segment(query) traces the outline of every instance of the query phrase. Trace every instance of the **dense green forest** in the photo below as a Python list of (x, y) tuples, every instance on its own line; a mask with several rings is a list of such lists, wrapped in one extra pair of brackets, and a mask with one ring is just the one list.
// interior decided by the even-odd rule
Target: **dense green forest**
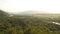
[(29, 15), (31, 16), (27, 15), (12, 15), (5, 12), (1, 10), (0, 11), (0, 34), (60, 34), (60, 25), (54, 24), (51, 22), (59, 22), (60, 24), (60, 19), (59, 15), (57, 16), (52, 16), (55, 18), (52, 19), (51, 15), (49, 16), (47, 15), (43, 16), (39, 16)]

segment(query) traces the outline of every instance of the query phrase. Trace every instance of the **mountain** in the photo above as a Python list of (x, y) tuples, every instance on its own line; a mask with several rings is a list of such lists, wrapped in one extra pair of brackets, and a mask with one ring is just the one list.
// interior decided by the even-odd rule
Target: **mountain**
[(48, 12), (44, 11), (25, 11), (17, 14), (21, 14), (24, 15), (35, 14), (48, 14)]

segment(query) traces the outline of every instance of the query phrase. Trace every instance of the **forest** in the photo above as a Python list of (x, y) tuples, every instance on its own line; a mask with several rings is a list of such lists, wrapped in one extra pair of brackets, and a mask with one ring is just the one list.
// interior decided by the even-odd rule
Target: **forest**
[(60, 23), (60, 15), (59, 17), (60, 14), (56, 14), (58, 15), (55, 14), (53, 15), (51, 14), (47, 15), (47, 13), (45, 16), (45, 14), (31, 15), (15, 15), (17, 14), (13, 15), (15, 14), (10, 14), (2, 10), (0, 10), (0, 34), (60, 34), (60, 25), (58, 25), (51, 22), (56, 22)]

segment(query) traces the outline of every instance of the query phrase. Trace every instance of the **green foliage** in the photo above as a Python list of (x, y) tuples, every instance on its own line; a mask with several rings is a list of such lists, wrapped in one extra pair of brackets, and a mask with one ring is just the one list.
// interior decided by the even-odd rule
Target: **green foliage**
[[(53, 21), (57, 21), (60, 22), (60, 19), (58, 18), (51, 19), (50, 17), (44, 17), (38, 16), (40, 17), (30, 16), (18, 16), (14, 15), (10, 17), (9, 18), (9, 14), (4, 12), (5, 11), (0, 10), (0, 34), (60, 34), (60, 25), (57, 25), (52, 23)], [(23, 18), (22, 19), (22, 17), (23, 17)]]

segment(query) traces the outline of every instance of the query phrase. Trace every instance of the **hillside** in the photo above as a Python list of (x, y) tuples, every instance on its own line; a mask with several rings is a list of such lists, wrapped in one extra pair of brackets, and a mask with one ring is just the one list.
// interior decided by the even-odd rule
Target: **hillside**
[[(4, 11), (0, 10), (0, 34), (60, 34), (60, 25), (54, 24), (53, 22), (57, 22), (60, 23), (60, 18), (59, 15), (55, 15), (55, 16), (54, 15), (50, 15), (48, 16), (48, 14), (47, 15), (43, 15), (43, 14), (41, 15), (41, 14), (38, 16), (37, 15), (30, 15), (30, 16), (29, 15), (13, 15), (13, 16), (10, 16), (8, 13), (5, 12)], [(54, 16), (54, 18), (52, 19), (52, 17), (51, 16)], [(58, 16), (56, 17), (56, 16)], [(9, 16), (10, 16), (10, 17)]]

